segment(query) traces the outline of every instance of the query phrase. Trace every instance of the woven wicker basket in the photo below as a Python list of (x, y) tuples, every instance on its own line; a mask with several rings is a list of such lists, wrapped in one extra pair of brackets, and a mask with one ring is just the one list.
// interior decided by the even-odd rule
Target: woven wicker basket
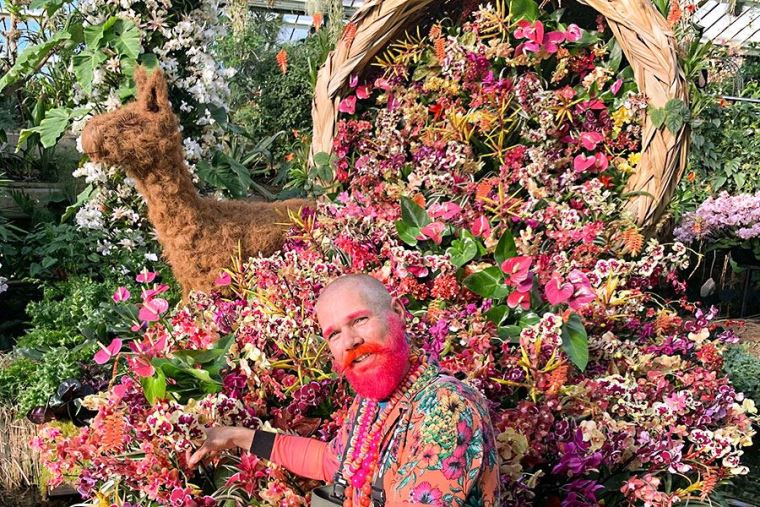
[[(311, 153), (330, 152), (335, 131), (338, 105), (349, 78), (353, 74), (360, 75), (380, 51), (415, 25), (429, 17), (429, 10), (441, 4), (441, 0), (368, 0), (354, 15), (349, 22), (356, 30), (354, 38), (343, 38), (327, 59), (318, 76), (312, 110), (314, 129)], [(658, 13), (650, 0), (580, 0), (604, 16), (631, 66), (640, 91), (646, 94), (652, 107), (661, 108), (671, 99), (687, 100), (688, 87), (677, 59), (676, 41), (664, 18)], [(685, 168), (688, 145), (688, 129), (686, 125), (675, 135), (663, 127), (657, 129), (647, 117), (643, 130), (642, 155), (637, 172), (629, 180), (627, 190), (635, 194), (626, 205), (639, 224), (651, 231), (662, 215)]]

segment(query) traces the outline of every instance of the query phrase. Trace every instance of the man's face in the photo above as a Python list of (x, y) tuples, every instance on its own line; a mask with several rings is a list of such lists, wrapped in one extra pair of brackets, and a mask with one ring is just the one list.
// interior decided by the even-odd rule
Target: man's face
[(394, 304), (394, 309), (378, 309), (367, 303), (358, 289), (350, 285), (331, 289), (319, 299), (316, 310), (318, 322), (332, 354), (336, 371), (345, 375), (357, 393), (367, 398), (384, 399), (390, 395), (403, 378), (408, 366), (409, 346), (405, 337), (400, 305)]

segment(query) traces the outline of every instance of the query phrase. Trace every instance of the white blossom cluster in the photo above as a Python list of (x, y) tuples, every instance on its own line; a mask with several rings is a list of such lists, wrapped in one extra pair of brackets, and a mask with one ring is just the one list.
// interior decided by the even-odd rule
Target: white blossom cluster
[[(193, 101), (173, 105), (175, 109), (185, 113), (199, 111), (204, 103), (226, 110), (229, 93), (228, 81), (235, 73), (234, 69), (223, 69), (212, 56), (211, 44), (225, 33), (225, 27), (218, 21), (224, 17), (218, 0), (203, 0), (198, 8), (184, 13), (180, 4), (174, 5), (171, 0), (82, 0), (79, 7), (89, 25), (97, 25), (114, 16), (133, 21), (141, 30), (141, 52), (154, 54), (171, 87), (185, 91)], [(91, 230), (99, 236), (99, 252), (105, 256), (123, 250), (131, 251), (149, 246), (152, 231), (145, 217), (145, 205), (131, 181), (117, 168), (110, 168), (88, 161), (74, 172), (74, 176), (81, 177), (95, 188), (92, 197), (77, 213), (76, 222), (80, 228)], [(72, 94), (76, 104), (96, 112), (114, 110), (122, 105), (118, 93), (108, 82), (124, 79), (122, 64), (117, 56), (107, 60), (100, 68), (95, 68), (92, 93), (87, 93), (76, 84)], [(186, 163), (193, 173), (197, 162), (220, 143), (219, 127), (204, 107), (194, 126), (182, 125)], [(77, 146), (81, 153), (81, 132), (90, 117), (89, 115), (73, 123), (72, 130), (78, 137)], [(145, 252), (146, 261), (156, 259), (157, 255), (152, 252)]]

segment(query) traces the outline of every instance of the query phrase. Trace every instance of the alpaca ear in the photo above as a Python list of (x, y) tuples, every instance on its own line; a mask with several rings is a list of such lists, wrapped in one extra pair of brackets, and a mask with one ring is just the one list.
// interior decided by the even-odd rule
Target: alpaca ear
[(141, 65), (136, 67), (133, 74), (133, 78), (136, 84), (137, 90), (137, 96), (139, 97), (146, 87), (146, 84), (148, 80), (148, 76), (146, 70), (144, 66)]
[(171, 105), (168, 92), (168, 86), (163, 72), (159, 67), (152, 72), (149, 84), (150, 95), (148, 99), (148, 106), (151, 111), (155, 112), (164, 111), (171, 111)]

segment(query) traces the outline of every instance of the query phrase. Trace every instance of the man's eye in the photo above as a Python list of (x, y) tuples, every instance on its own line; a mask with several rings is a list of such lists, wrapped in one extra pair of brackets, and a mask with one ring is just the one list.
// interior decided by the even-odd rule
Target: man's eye
[(359, 317), (361, 318), (357, 318), (354, 322), (356, 324), (362, 324), (368, 321), (368, 317)]

